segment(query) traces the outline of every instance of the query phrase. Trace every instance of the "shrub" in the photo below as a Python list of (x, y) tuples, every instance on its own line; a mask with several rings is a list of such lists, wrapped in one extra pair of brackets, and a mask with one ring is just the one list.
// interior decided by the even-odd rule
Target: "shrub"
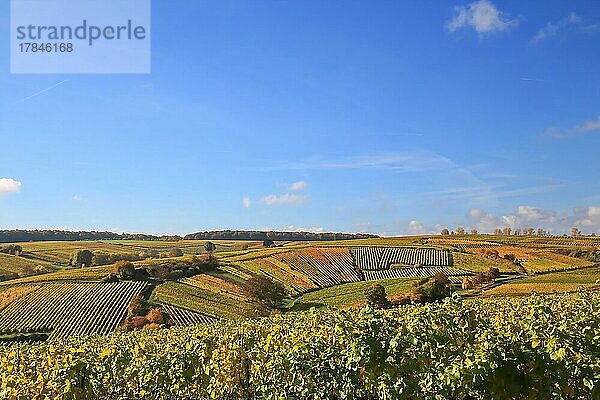
[(119, 261), (114, 264), (114, 272), (118, 275), (120, 279), (125, 280), (130, 280), (134, 278), (135, 274), (135, 266), (131, 262), (127, 261)]
[(465, 277), (462, 282), (462, 289), (467, 290), (472, 289), (476, 286), (472, 277)]
[(373, 308), (380, 309), (388, 308), (390, 306), (390, 302), (387, 297), (385, 289), (381, 284), (374, 284), (365, 291), (365, 296), (368, 302)]
[(142, 328), (149, 323), (148, 319), (146, 317), (140, 316), (136, 316), (131, 319), (132, 324), (134, 329), (140, 329)]
[(151, 323), (144, 325), (142, 329), (146, 330), (149, 329), (160, 329), (160, 325), (156, 323)]
[(489, 278), (493, 280), (499, 278), (501, 275), (499, 269), (495, 267), (490, 267), (487, 272), (487, 274), (489, 277)]
[(179, 248), (172, 248), (169, 252), (169, 257), (180, 257), (184, 255), (183, 251)]
[(496, 260), (500, 257), (499, 254), (499, 252), (495, 249), (483, 249), (481, 252), (481, 253), (483, 257), (491, 259)]
[(215, 251), (216, 249), (216, 245), (213, 243), (209, 241), (204, 244), (204, 248), (207, 253), (211, 253)]
[(146, 317), (150, 323), (159, 324), (163, 324), (165, 319), (163, 314), (161, 310), (157, 308), (152, 308), (148, 313)]
[(114, 273), (110, 273), (109, 275), (105, 276), (102, 280), (102, 282), (106, 283), (117, 282), (119, 281), (119, 279), (118, 275)]

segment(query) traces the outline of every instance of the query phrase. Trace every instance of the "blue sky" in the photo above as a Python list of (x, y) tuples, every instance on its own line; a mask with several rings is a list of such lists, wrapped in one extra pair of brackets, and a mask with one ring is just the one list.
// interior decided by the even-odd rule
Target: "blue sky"
[[(10, 75), (10, 57), (0, 57), (0, 228), (65, 228), (157, 233), (180, 233), (223, 228), (372, 232), (387, 235), (430, 232), (459, 225), (487, 231), (499, 226), (544, 227), (561, 234), (577, 224), (585, 233), (600, 232), (600, 47), (600, 7), (596, 1), (547, 1), (542, 8), (533, 2), (508, 1), (352, 2), (295, 1), (291, 2), (153, 1), (151, 75)], [(9, 4), (0, 5), (0, 27), (8, 33)], [(9, 55), (9, 34), (0, 41), (0, 54)]]

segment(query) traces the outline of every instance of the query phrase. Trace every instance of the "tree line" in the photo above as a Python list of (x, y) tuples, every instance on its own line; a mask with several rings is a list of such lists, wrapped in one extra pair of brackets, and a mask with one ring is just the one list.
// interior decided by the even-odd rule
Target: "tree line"
[(159, 236), (143, 234), (136, 234), (107, 232), (87, 231), (42, 230), (0, 230), (0, 243), (8, 243), (38, 241), (72, 241), (95, 240), (121, 240), (176, 241), (181, 240), (181, 236)]
[(204, 240), (246, 240), (263, 241), (268, 240), (275, 241), (323, 241), (357, 239), (377, 238), (377, 235), (365, 234), (331, 233), (296, 232), (227, 230), (199, 232), (183, 236), (175, 235), (164, 235), (160, 236), (144, 234), (119, 233), (109, 232), (87, 231), (41, 230), (0, 230), (0, 243), (9, 243), (39, 241), (82, 241), (105, 240), (132, 240), (155, 241)]

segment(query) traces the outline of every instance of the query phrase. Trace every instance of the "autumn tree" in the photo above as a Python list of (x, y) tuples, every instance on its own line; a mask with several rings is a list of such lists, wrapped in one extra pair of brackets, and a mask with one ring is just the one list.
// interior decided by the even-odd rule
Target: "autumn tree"
[(575, 237), (581, 235), (581, 231), (576, 227), (572, 227), (574, 228), (571, 228), (571, 235)]
[(245, 293), (250, 297), (265, 306), (271, 308), (275, 308), (279, 306), (286, 295), (285, 287), (280, 282), (275, 282), (269, 278), (262, 275), (255, 275), (244, 282), (243, 288)]
[(534, 228), (530, 227), (529, 228), (525, 228), (523, 232), (524, 232), (524, 235), (531, 236), (534, 234)]
[(134, 278), (135, 274), (135, 266), (131, 262), (122, 260), (115, 263), (114, 266), (114, 272), (120, 279), (125, 280), (130, 280)]
[(165, 319), (164, 315), (160, 309), (158, 308), (152, 308), (148, 313), (146, 317), (147, 319), (150, 323), (159, 324), (163, 324)]
[(447, 228), (443, 228), (441, 231), (441, 235), (444, 235), (445, 236), (450, 234), (449, 230)]
[(537, 235), (540, 236), (545, 236), (546, 234), (545, 230), (542, 228), (538, 228), (537, 231)]
[(478, 230), (476, 229), (471, 229), (470, 233), (472, 234), (470, 235), (476, 235), (478, 234)]
[(148, 303), (144, 297), (140, 295), (134, 295), (128, 306), (128, 314), (130, 317), (135, 316), (145, 316), (148, 311)]
[(502, 234), (508, 236), (511, 234), (512, 230), (512, 228), (508, 227), (506, 227), (502, 229)]
[(459, 235), (464, 235), (465, 233), (465, 229), (462, 227), (460, 226), (456, 228), (456, 234)]

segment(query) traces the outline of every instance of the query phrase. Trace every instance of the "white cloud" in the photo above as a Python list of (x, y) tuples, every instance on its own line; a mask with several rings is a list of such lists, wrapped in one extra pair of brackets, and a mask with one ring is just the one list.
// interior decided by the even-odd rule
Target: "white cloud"
[(304, 181), (298, 181), (293, 183), (292, 183), (289, 188), (289, 190), (294, 191), (300, 191), (308, 187), (308, 183)]
[(78, 202), (85, 200), (83, 199), (85, 198), (78, 194), (75, 194), (72, 198), (73, 201)]
[(485, 0), (479, 0), (471, 3), (466, 6), (459, 6), (455, 7), (455, 15), (447, 24), (447, 28), (450, 32), (454, 32), (459, 29), (472, 27), (479, 35), (483, 34), (506, 31), (518, 21), (508, 19), (506, 14), (498, 9), (491, 1)]
[(10, 178), (0, 178), (0, 196), (20, 192), (22, 184), (18, 181)]
[(572, 11), (567, 17), (563, 18), (556, 22), (549, 22), (542, 28), (536, 33), (532, 39), (533, 42), (538, 42), (553, 36), (557, 35), (560, 31), (565, 29), (573, 25), (577, 24), (582, 20)]
[(579, 125), (566, 130), (561, 130), (555, 127), (550, 127), (546, 129), (545, 135), (549, 137), (556, 138), (563, 138), (575, 135), (579, 133), (584, 133), (593, 131), (600, 130), (600, 115), (594, 120), (589, 120)]
[(251, 206), (251, 199), (248, 197), (243, 197), (242, 202), (243, 206), (246, 208), (250, 208)]
[(276, 195), (272, 194), (264, 197), (261, 200), (263, 203), (269, 206), (272, 205), (288, 205), (301, 204), (307, 202), (307, 196), (294, 194), (288, 194)]
[(323, 227), (321, 226), (300, 227), (299, 227), (292, 225), (288, 225), (283, 228), (284, 231), (295, 232), (306, 232), (317, 233), (321, 233), (325, 231)]
[(408, 225), (408, 229), (411, 234), (417, 234), (415, 235), (428, 233), (431, 229), (426, 228), (422, 223), (417, 220), (411, 220)]
[(554, 234), (559, 234), (570, 233), (571, 227), (579, 227), (586, 233), (600, 233), (600, 207), (590, 206), (590, 207), (574, 209), (571, 213), (560, 213), (553, 210), (547, 210), (532, 206), (526, 205), (520, 205), (513, 213), (498, 216), (480, 209), (469, 209), (468, 216), (471, 226), (483, 232), (491, 232), (497, 228), (509, 227), (513, 229), (518, 229), (531, 227), (536, 228), (540, 227)]

